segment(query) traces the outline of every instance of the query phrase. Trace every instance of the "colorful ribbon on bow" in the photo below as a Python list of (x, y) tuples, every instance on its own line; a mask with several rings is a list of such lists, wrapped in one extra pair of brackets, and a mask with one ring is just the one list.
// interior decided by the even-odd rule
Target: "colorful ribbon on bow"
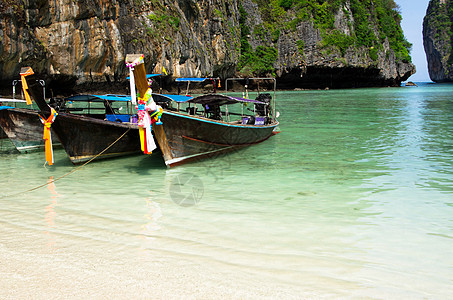
[(161, 118), (163, 111), (163, 109), (159, 106), (157, 106), (156, 110), (152, 112), (149, 112), (150, 118), (151, 116), (151, 124), (162, 125)]
[(141, 150), (146, 154), (151, 154), (156, 147), (153, 136), (151, 131), (152, 127), (151, 119), (146, 109), (146, 104), (143, 100), (139, 99), (136, 107), (139, 120), (138, 122), (140, 139), (141, 146)]
[[(135, 107), (137, 110), (138, 121), (141, 149), (146, 154), (151, 154), (154, 149), (157, 148), (152, 133), (152, 124), (160, 125), (162, 124), (160, 120), (163, 110), (160, 106), (156, 105), (152, 97), (152, 90), (150, 86), (143, 96), (138, 98), (137, 104)], [(130, 83), (132, 103), (135, 103), (136, 96), (135, 87), (135, 80), (133, 72), (134, 68), (140, 64), (142, 64), (144, 59), (144, 55), (140, 55), (133, 60), (133, 62), (126, 62), (126, 67), (130, 69)]]
[(58, 114), (55, 110), (55, 109), (51, 108), (51, 112), (50, 116), (46, 119), (44, 119), (41, 115), (39, 116), (41, 121), (44, 125), (43, 139), (45, 140), (45, 153), (46, 161), (50, 164), (48, 165), (53, 165), (54, 160), (53, 155), (52, 142), (51, 135), (51, 131), (50, 129), (52, 124), (55, 120)]
[(142, 99), (146, 103), (145, 108), (146, 112), (147, 110), (151, 119), (151, 124), (162, 125), (162, 122), (160, 121), (163, 111), (163, 110), (160, 106), (155, 103), (152, 97), (152, 92), (151, 88), (149, 88)]
[(133, 71), (136, 66), (142, 63), (143, 63), (144, 57), (144, 55), (139, 56), (134, 62), (130, 63), (127, 63), (126, 61), (126, 67), (129, 68), (130, 78), (130, 83), (131, 97), (131, 101), (133, 105), (136, 105), (137, 102), (135, 84), (135, 80)]
[(142, 53), (137, 59), (130, 63), (126, 62), (126, 67), (129, 68), (134, 68), (134, 67), (139, 65), (139, 64), (143, 63), (144, 59), (144, 55)]
[(22, 87), (26, 101), (27, 105), (31, 105), (32, 103), (31, 97), (30, 96), (28, 92), (28, 86), (27, 82), (25, 78), (26, 76), (33, 75), (34, 73), (31, 67), (28, 67), (26, 70), (20, 73), (22, 85)]
[(163, 111), (163, 109), (155, 103), (152, 97), (152, 91), (149, 87), (143, 98), (139, 98), (138, 103), (136, 107), (139, 120), (138, 124), (140, 128), (140, 135), (141, 147), (142, 151), (146, 154), (150, 154), (157, 147), (154, 141), (151, 131), (153, 124), (162, 125), (161, 118)]

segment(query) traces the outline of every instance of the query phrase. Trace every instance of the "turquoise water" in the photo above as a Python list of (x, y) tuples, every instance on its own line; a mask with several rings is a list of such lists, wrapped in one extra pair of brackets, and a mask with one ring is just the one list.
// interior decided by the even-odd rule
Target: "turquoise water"
[(422, 84), (418, 87), (316, 91), (278, 92), (277, 97), (281, 133), (263, 143), (220, 157), (167, 170), (157, 157), (136, 156), (92, 163), (46, 187), (22, 194), (17, 194), (64, 175), (75, 169), (62, 150), (55, 150), (55, 165), (44, 167), (44, 153), (20, 155), (4, 152), (0, 156), (1, 183), (0, 202), (0, 267), (0, 298), (82, 298), (86, 297), (133, 298), (313, 298), (446, 299), (453, 295), (453, 99), (453, 85)]

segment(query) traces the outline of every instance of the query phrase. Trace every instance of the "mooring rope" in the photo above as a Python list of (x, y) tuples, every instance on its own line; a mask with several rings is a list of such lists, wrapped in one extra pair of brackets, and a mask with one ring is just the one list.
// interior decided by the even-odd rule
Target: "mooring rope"
[(23, 191), (13, 194), (2, 196), (0, 196), (0, 199), (3, 198), (15, 196), (26, 193), (31, 192), (46, 186), (55, 182), (77, 171), (88, 164), (101, 155), (110, 148), (122, 138), (129, 132), (131, 128), (128, 128), (124, 133), (111, 144), (103, 150), (98, 154), (83, 164), (67, 173), (55, 179), (50, 180), (46, 183), (40, 185), (27, 190)]

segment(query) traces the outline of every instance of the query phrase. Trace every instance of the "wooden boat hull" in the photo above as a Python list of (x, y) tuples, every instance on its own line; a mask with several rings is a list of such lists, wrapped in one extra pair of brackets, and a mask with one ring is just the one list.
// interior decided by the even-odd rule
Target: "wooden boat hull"
[(128, 123), (118, 123), (79, 115), (62, 113), (58, 115), (52, 127), (54, 131), (60, 140), (63, 147), (71, 160), (75, 164), (82, 163), (92, 159), (102, 159), (135, 154), (140, 152), (140, 147), (138, 126)]
[[(33, 151), (44, 150), (43, 129), (43, 125), (40, 120), (37, 112), (29, 109), (13, 108), (5, 109), (0, 110), (0, 125), (4, 132), (19, 152), (24, 153)], [(53, 141), (54, 145), (60, 144), (56, 137)]]
[[(171, 167), (203, 158), (217, 155), (263, 141), (270, 137), (277, 124), (262, 126), (234, 124), (173, 112), (165, 111), (162, 117), (164, 131), (167, 137), (165, 146), (161, 141), (157, 141), (161, 149), (168, 146), (172, 157), (164, 159), (167, 166)], [(95, 157), (101, 159), (140, 153), (140, 146), (138, 126), (133, 124), (112, 122), (79, 115), (61, 113), (57, 117), (52, 127), (54, 145), (60, 141), (73, 164), (83, 163)], [(0, 125), (17, 149), (21, 152), (44, 150), (43, 126), (36, 111), (15, 108), (0, 110)], [(110, 148), (100, 155), (99, 154), (123, 135), (127, 130), (128, 132)]]
[[(264, 141), (272, 135), (278, 122), (267, 125), (252, 125), (219, 121), (194, 115), (189, 115), (171, 111), (165, 111), (161, 118), (163, 125), (153, 125), (154, 136), (158, 143), (167, 166), (172, 166), (203, 157), (215, 155), (216, 153), (228, 151)], [(60, 113), (52, 125), (53, 132), (55, 132), (73, 163), (79, 163), (91, 160), (131, 154), (140, 151), (140, 142), (138, 126), (130, 123), (117, 123), (80, 115)], [(127, 55), (125, 64), (129, 67), (133, 66), (133, 71), (138, 92), (141, 97), (148, 99), (150, 90), (143, 61), (143, 55)], [(223, 104), (240, 102), (247, 100), (225, 96), (207, 95), (194, 102), (205, 106), (206, 113), (209, 105), (213, 109)], [(46, 102), (38, 86), (34, 80), (30, 79), (29, 77), (28, 91), (46, 118), (51, 115), (51, 109)], [(23, 69), (20, 74), (28, 74), (31, 68)]]
[[(164, 157), (166, 165), (171, 167), (199, 159), (216, 155), (236, 149), (261, 142), (270, 137), (278, 123), (262, 126), (232, 124), (168, 111), (164, 111), (162, 118), (164, 132), (167, 138), (166, 142), (156, 140), (163, 153), (166, 147), (170, 149), (171, 157)], [(130, 123), (119, 123), (102, 120), (79, 115), (65, 114), (59, 114), (52, 127), (73, 164), (83, 163), (93, 158), (100, 159), (128, 155), (140, 152), (140, 146), (138, 126)], [(108, 148), (103, 154), (99, 153)]]
[[(212, 156), (264, 141), (273, 135), (274, 130), (278, 122), (267, 125), (251, 125), (233, 124), (174, 112), (164, 111), (162, 117), (163, 127), (171, 153), (172, 159), (165, 159), (166, 165), (170, 167), (206, 157)], [(158, 141), (160, 145), (162, 149), (161, 141)]]
[(1, 127), (0, 125), (0, 139), (7, 139), (8, 137), (4, 131)]

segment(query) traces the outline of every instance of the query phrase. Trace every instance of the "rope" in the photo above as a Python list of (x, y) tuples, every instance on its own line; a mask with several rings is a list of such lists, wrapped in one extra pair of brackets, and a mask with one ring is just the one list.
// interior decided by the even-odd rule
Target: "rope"
[(22, 194), (23, 194), (34, 191), (46, 186), (59, 180), (79, 170), (88, 164), (101, 155), (110, 148), (122, 138), (130, 131), (130, 127), (124, 133), (111, 144), (98, 154), (82, 165), (59, 177), (55, 179), (51, 180), (46, 183), (24, 191), (13, 194), (2, 196), (0, 196), (0, 199), (8, 197), (16, 196)]

